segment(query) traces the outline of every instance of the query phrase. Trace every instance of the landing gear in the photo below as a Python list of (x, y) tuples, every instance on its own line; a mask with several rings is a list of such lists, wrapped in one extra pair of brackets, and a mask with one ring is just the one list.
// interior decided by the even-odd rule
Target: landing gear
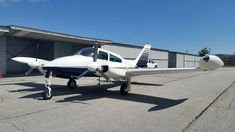
[(121, 88), (120, 86), (120, 91), (121, 95), (127, 95), (128, 93), (127, 88), (127, 84), (126, 83), (122, 83)]
[(75, 79), (69, 79), (68, 84), (67, 82), (67, 87), (72, 89), (76, 87), (77, 85)]
[(44, 100), (48, 100), (52, 98), (52, 91), (47, 90), (49, 89), (44, 89), (44, 93), (43, 91), (42, 96)]
[(50, 87), (51, 85), (50, 79), (52, 78), (52, 72), (48, 71), (45, 76), (46, 78), (46, 82), (45, 87), (46, 87), (43, 92), (42, 95), (42, 96), (44, 100), (48, 100), (52, 98), (52, 91)]
[(131, 89), (131, 85), (130, 84), (131, 80), (132, 79), (128, 78), (127, 77), (126, 82), (122, 83), (121, 88), (120, 86), (120, 91), (121, 95), (127, 95), (128, 93)]

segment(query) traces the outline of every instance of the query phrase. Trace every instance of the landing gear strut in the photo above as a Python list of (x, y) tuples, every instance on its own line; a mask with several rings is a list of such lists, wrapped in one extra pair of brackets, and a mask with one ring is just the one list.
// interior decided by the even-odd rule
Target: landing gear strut
[(131, 82), (131, 78), (127, 78), (125, 82), (123, 83), (122, 84), (120, 88), (120, 91), (121, 95), (127, 95), (128, 93), (131, 89), (131, 84), (130, 86)]
[(52, 72), (48, 71), (50, 72), (47, 72), (45, 76), (46, 78), (46, 84), (45, 85), (46, 89), (45, 87), (43, 94), (42, 92), (42, 96), (44, 100), (48, 100), (52, 98), (53, 94), (52, 96), (52, 91), (50, 87), (51, 85), (50, 79), (52, 78)]
[(72, 89), (76, 87), (77, 85), (75, 79), (69, 79), (68, 84), (67, 82), (67, 87)]

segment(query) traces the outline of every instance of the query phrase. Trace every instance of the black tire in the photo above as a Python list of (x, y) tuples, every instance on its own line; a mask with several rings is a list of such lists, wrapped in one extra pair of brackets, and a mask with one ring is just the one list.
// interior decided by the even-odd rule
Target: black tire
[(128, 91), (126, 91), (127, 87), (127, 84), (125, 83), (123, 83), (120, 88), (120, 91), (121, 95), (127, 95), (128, 93)]
[(75, 89), (77, 85), (75, 80), (74, 79), (70, 79), (67, 84), (67, 87), (73, 89), (74, 87)]
[(42, 96), (44, 100), (48, 100), (52, 98), (53, 94), (52, 96), (52, 90), (49, 94), (49, 92), (46, 88), (42, 94)]

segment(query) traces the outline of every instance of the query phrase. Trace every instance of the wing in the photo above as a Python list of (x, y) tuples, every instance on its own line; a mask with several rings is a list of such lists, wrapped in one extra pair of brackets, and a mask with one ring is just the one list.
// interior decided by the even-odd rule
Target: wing
[(166, 68), (148, 69), (127, 69), (126, 74), (127, 77), (130, 77), (144, 75), (156, 74), (173, 73), (185, 72), (200, 71), (208, 71), (215, 70), (223, 66), (224, 64), (222, 60), (218, 57), (213, 55), (207, 55), (203, 57), (199, 60), (199, 67), (195, 68)]
[(15, 57), (10, 59), (12, 59), (12, 60), (17, 62), (19, 63), (26, 64), (30, 67), (26, 73), (25, 74), (27, 75), (31, 73), (34, 69), (36, 69), (43, 74), (46, 72), (42, 69), (42, 66), (50, 62), (50, 61), (45, 60), (41, 59), (34, 58), (28, 57)]
[(30, 65), (30, 63), (39, 62), (41, 66), (42, 65), (49, 63), (50, 61), (45, 60), (41, 59), (38, 59), (30, 57), (13, 57), (15, 58), (10, 58), (13, 60), (19, 63), (28, 64)]
[(189, 72), (195, 71), (199, 71), (201, 69), (199, 68), (164, 68), (150, 69), (146, 69), (142, 68), (144, 69), (138, 68), (140, 69), (128, 69), (126, 72), (126, 76), (130, 77), (137, 76), (145, 75), (158, 74), (173, 73)]

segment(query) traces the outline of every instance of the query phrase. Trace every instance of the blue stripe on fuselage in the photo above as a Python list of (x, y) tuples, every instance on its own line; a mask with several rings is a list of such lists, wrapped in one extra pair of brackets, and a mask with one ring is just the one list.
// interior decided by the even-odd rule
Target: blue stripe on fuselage
[[(68, 76), (72, 76), (70, 75), (74, 76), (78, 76), (80, 75), (88, 69), (86, 68), (66, 68), (62, 67), (64, 68), (60, 67), (43, 67), (43, 69), (49, 71), (53, 71), (51, 72), (55, 75), (59, 75), (62, 76), (64, 75), (66, 79), (67, 77)], [(89, 72), (84, 76), (96, 76), (93, 72)]]

